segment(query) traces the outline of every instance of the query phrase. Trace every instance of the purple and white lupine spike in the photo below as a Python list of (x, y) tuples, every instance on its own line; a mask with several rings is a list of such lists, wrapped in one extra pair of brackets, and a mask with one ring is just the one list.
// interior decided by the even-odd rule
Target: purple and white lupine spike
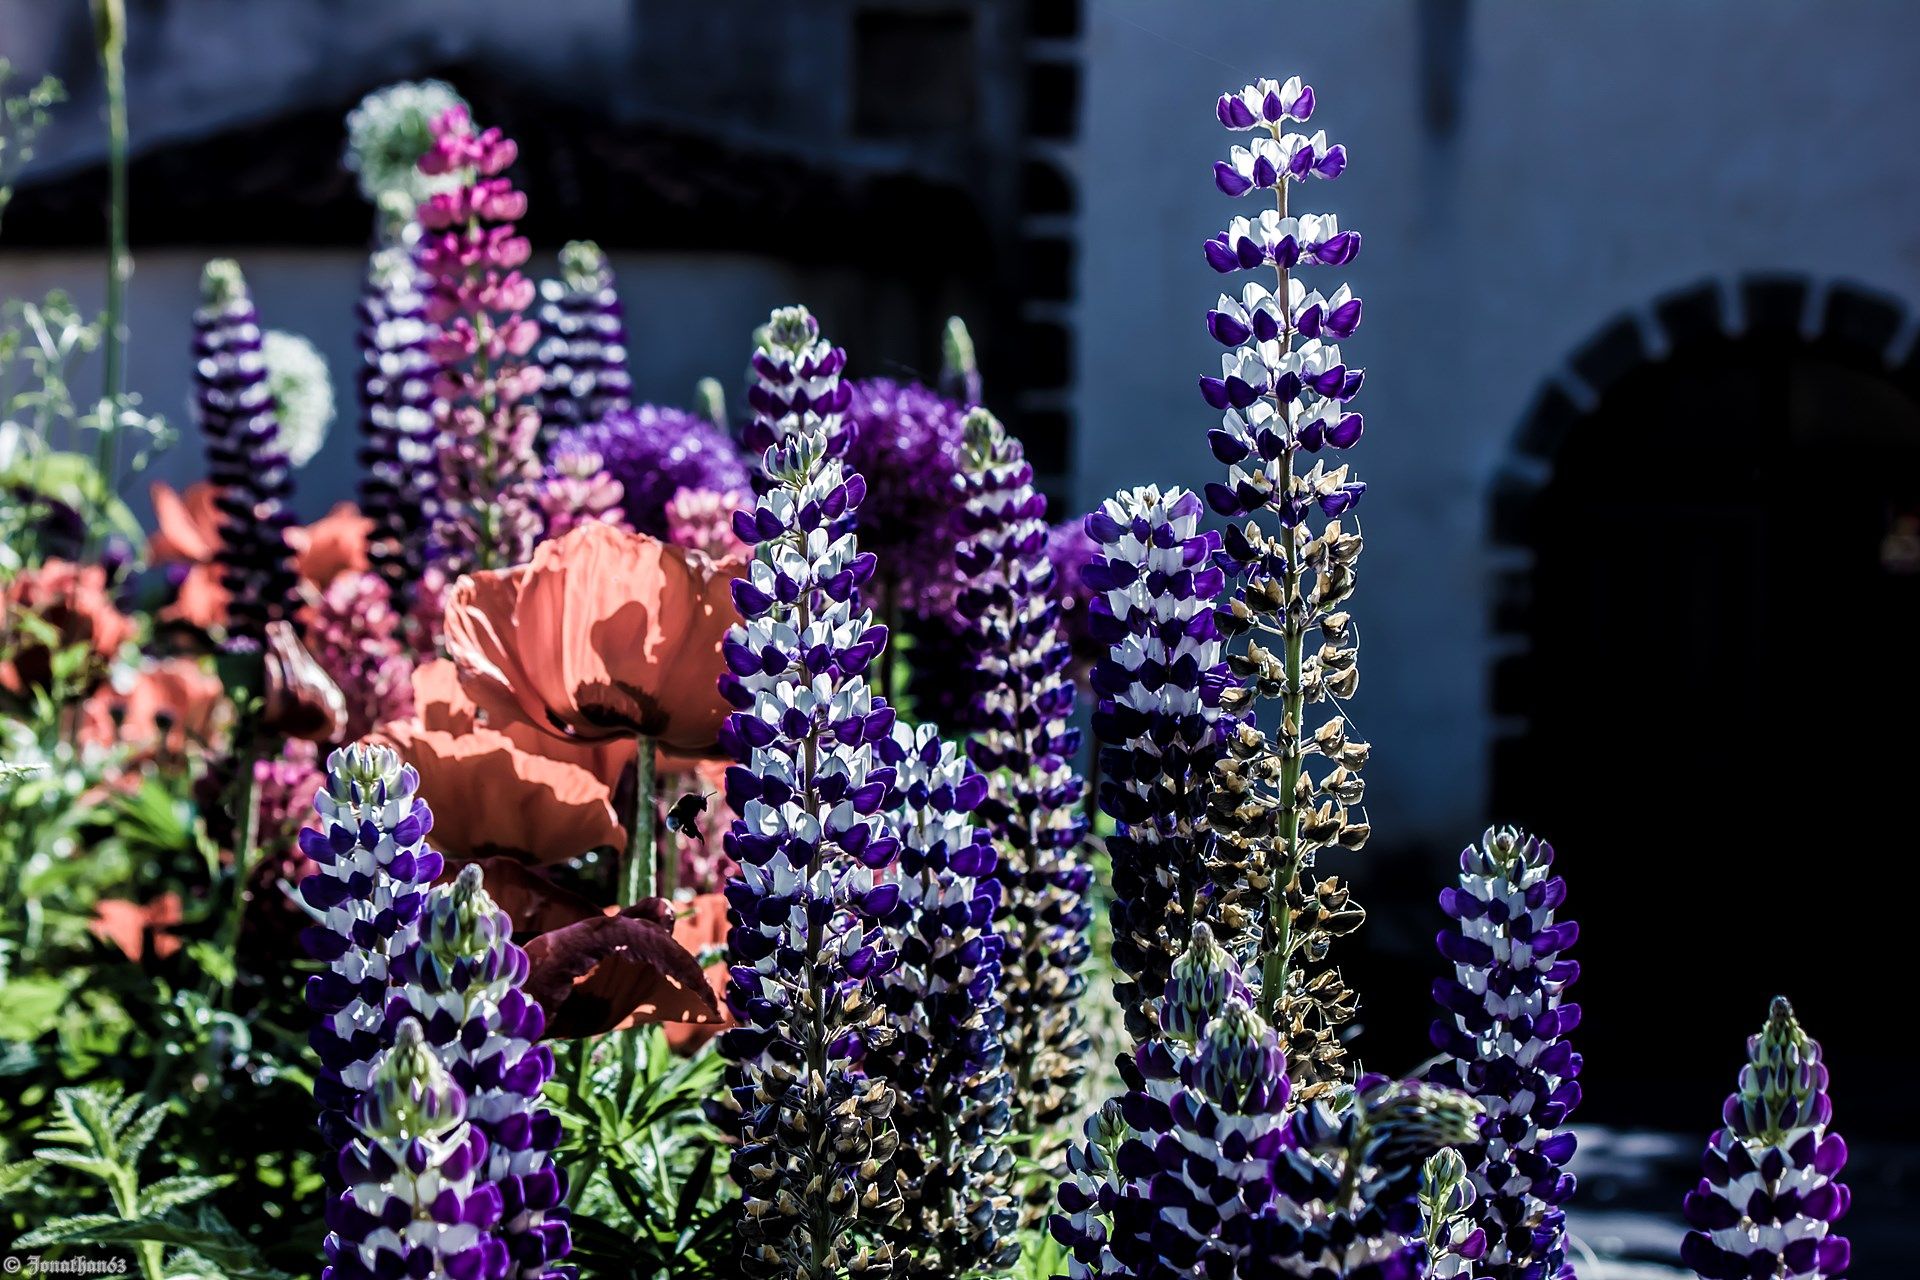
[(1419, 1197), (1429, 1275), (1435, 1280), (1471, 1279), (1475, 1266), (1485, 1255), (1487, 1235), (1468, 1212), (1478, 1199), (1469, 1169), (1460, 1153), (1449, 1146), (1429, 1158), (1421, 1170)]
[(300, 885), (301, 898), (319, 919), (301, 935), (309, 954), (330, 967), (307, 981), (306, 1000), (319, 1016), (309, 1040), (319, 1059), (314, 1090), (323, 1132), (337, 1145), (345, 1141), (353, 1112), (368, 1087), (370, 1064), (388, 1042), (391, 1029), (386, 1016), (393, 963), (417, 943), (419, 918), (432, 883), (442, 870), (442, 856), (425, 845), (433, 815), (418, 794), (419, 775), (385, 746), (358, 744), (335, 750), (328, 758), (325, 784), (313, 801), (320, 825), (301, 830), (298, 845), (316, 869)]
[(452, 1280), (502, 1280), (510, 1274), (507, 1248), (491, 1233), (503, 1210), (499, 1189), (484, 1176), (489, 1144), (478, 1127), (468, 1121), (468, 1100), (426, 1040), (417, 1020), (399, 1022), (393, 1044), (376, 1062), (355, 1115), (356, 1131), (342, 1146), (338, 1167), (345, 1189), (328, 1204), (322, 1280), (398, 1280), (407, 1276)]
[(601, 420), (607, 413), (632, 407), (632, 390), (623, 310), (605, 254), (593, 241), (573, 241), (564, 246), (560, 254), (561, 278), (544, 280), (540, 285), (537, 318), (541, 332), (534, 356), (543, 376), (540, 404), (543, 440), (559, 430)]
[(1836, 1179), (1849, 1155), (1844, 1139), (1828, 1130), (1832, 1112), (1827, 1075), (1819, 1044), (1804, 1033), (1785, 997), (1774, 997), (1764, 1030), (1748, 1040), (1748, 1059), (1723, 1110), (1724, 1126), (1711, 1137), (1702, 1161), (1704, 1177), (1684, 1201), (1687, 1220), (1695, 1229), (1683, 1240), (1682, 1260), (1704, 1280), (1771, 1280), (1775, 1277), (1834, 1277), (1844, 1275), (1850, 1265), (1850, 1244), (1832, 1228), (1850, 1207), (1850, 1190)]
[(285, 534), (294, 521), (289, 503), (293, 488), (291, 464), (283, 443), (262, 353), (263, 331), (239, 266), (229, 258), (207, 262), (202, 278), (202, 303), (193, 316), (194, 410), (204, 441), (220, 519), (221, 546), (218, 555), (221, 580), (230, 597), (227, 626), (230, 643), (259, 650), (268, 622), (289, 617), (295, 605), (297, 579)]
[(1128, 979), (1114, 987), (1136, 1044), (1154, 1035), (1154, 1007), (1193, 922), (1210, 918), (1205, 869), (1211, 835), (1205, 812), (1228, 721), (1220, 699), (1229, 682), (1213, 606), (1225, 578), (1213, 560), (1220, 547), (1219, 534), (1200, 530), (1201, 502), (1191, 492), (1147, 487), (1120, 493), (1086, 518), (1086, 529), (1101, 553), (1082, 570), (1083, 581), (1098, 593), (1089, 608), (1089, 632), (1111, 650), (1093, 669), (1091, 680), (1099, 700), (1092, 724), (1103, 744), (1100, 806), (1119, 823), (1107, 846), (1113, 866), (1113, 957)]
[(1486, 1250), (1474, 1273), (1489, 1280), (1569, 1280), (1563, 1208), (1576, 1182), (1564, 1168), (1577, 1146), (1574, 1133), (1559, 1131), (1580, 1099), (1580, 1058), (1566, 1037), (1580, 1023), (1580, 1006), (1564, 1002), (1566, 990), (1578, 977), (1579, 964), (1564, 954), (1578, 938), (1578, 925), (1555, 917), (1566, 896), (1565, 881), (1552, 872), (1553, 847), (1514, 828), (1498, 828), (1462, 852), (1458, 887), (1442, 890), (1441, 906), (1458, 923), (1438, 935), (1439, 950), (1454, 966), (1453, 976), (1436, 980), (1433, 995), (1447, 1015), (1433, 1023), (1431, 1040), (1444, 1057), (1428, 1074), (1434, 1083), (1463, 1089), (1480, 1100), (1487, 1115), (1478, 1139), (1461, 1147), (1478, 1196), (1468, 1214), (1486, 1231)]
[(994, 843), (971, 817), (987, 796), (987, 781), (933, 725), (895, 724), (891, 736), (874, 745), (877, 758), (895, 770), (896, 803), (889, 815), (902, 843), (896, 878), (900, 901), (885, 922), (900, 963), (878, 982), (878, 1000), (887, 1013), (893, 1041), (870, 1049), (864, 1064), (869, 1074), (889, 1081), (895, 1092), (893, 1120), (900, 1139), (897, 1166), (905, 1176), (905, 1211), (894, 1225), (897, 1276), (930, 1280), (1010, 1267), (1019, 1254), (1012, 1184), (1014, 1152), (999, 1141), (1009, 1131), (1011, 1086), (1001, 1039), (1005, 1016), (999, 991), (1003, 943), (993, 924), (1000, 897)]
[(735, 532), (755, 547), (748, 575), (733, 585), (742, 621), (723, 642), (722, 692), (735, 708), (722, 739), (739, 763), (727, 771), (728, 802), (739, 816), (725, 843), (741, 870), (729, 883), (730, 1008), (740, 1024), (722, 1036), (738, 1142), (730, 1168), (743, 1193), (743, 1263), (751, 1274), (813, 1280), (888, 1272), (893, 1251), (875, 1236), (901, 1209), (897, 1181), (879, 1176), (897, 1148), (891, 1088), (859, 1071), (868, 1038), (881, 1033), (875, 986), (897, 961), (880, 919), (897, 907), (901, 886), (886, 879), (901, 844), (885, 817), (895, 775), (874, 753), (893, 728), (894, 712), (871, 694), (864, 672), (885, 651), (886, 633), (857, 602), (857, 590), (874, 572), (874, 556), (860, 552), (850, 518), (866, 487), (842, 462), (843, 353), (823, 340), (813, 316), (798, 306), (775, 311), (756, 351), (752, 439), (762, 451), (760, 492), (753, 509), (735, 514)]
[(1428, 1253), (1420, 1192), (1427, 1161), (1445, 1148), (1457, 1147), (1472, 1135), (1480, 1115), (1479, 1103), (1463, 1093), (1416, 1081), (1394, 1081), (1373, 1074), (1361, 1077), (1338, 1106), (1324, 1097), (1293, 1109), (1278, 1157), (1273, 1163), (1274, 1194), (1253, 1221), (1246, 1275), (1266, 1277), (1298, 1277), (1302, 1280), (1414, 1280), (1427, 1274)]
[[(1361, 538), (1339, 520), (1365, 492), (1345, 467), (1318, 459), (1302, 474), (1299, 455), (1346, 450), (1360, 441), (1365, 422), (1350, 406), (1364, 379), (1338, 345), (1358, 329), (1363, 306), (1345, 285), (1324, 294), (1294, 277), (1295, 270), (1351, 262), (1361, 242), (1330, 214), (1289, 214), (1290, 190), (1308, 180), (1337, 178), (1346, 167), (1346, 150), (1320, 134), (1287, 131), (1314, 111), (1314, 91), (1296, 78), (1280, 83), (1265, 79), (1219, 99), (1215, 113), (1227, 128), (1256, 134), (1215, 166), (1216, 186), (1230, 197), (1263, 192), (1276, 206), (1253, 218), (1237, 217), (1204, 248), (1208, 263), (1220, 273), (1273, 272), (1221, 294), (1205, 318), (1209, 334), (1224, 347), (1219, 375), (1200, 378), (1201, 396), (1222, 416), (1207, 441), (1227, 475), (1204, 489), (1210, 505), (1227, 520), (1221, 563), (1232, 575), (1232, 591), (1218, 618), (1223, 634), (1247, 641), (1228, 656), (1229, 671), (1241, 684), (1226, 704), (1250, 720), (1226, 763), (1210, 816), (1220, 850), (1215, 876), (1232, 906), (1251, 918), (1261, 1010), (1285, 1031), (1297, 1096), (1305, 1100), (1344, 1083), (1347, 1071), (1337, 1031), (1353, 1017), (1358, 1002), (1325, 961), (1329, 941), (1365, 919), (1337, 882), (1314, 870), (1321, 849), (1362, 847), (1370, 831), (1360, 807), (1368, 745), (1353, 738), (1339, 706), (1358, 684), (1357, 648), (1343, 604), (1352, 591)], [(1257, 867), (1268, 886), (1263, 901), (1243, 886)], [(1278, 702), (1274, 715), (1254, 720), (1256, 698)]]
[(1009, 1014), (1005, 1038), (1023, 1132), (1037, 1133), (1074, 1107), (1091, 1046), (1079, 1004), (1085, 992), (1092, 869), (1081, 854), (1086, 822), (1078, 809), (1084, 786), (1073, 765), (1080, 733), (1070, 725), (1074, 702), (1070, 648), (1061, 627), (1061, 606), (1048, 546), (1045, 496), (1037, 492), (1021, 447), (989, 412), (976, 408), (966, 418), (964, 464), (956, 482), (964, 495), (954, 559), (961, 580), (956, 605), (972, 679), (967, 711), (959, 718), (968, 730), (967, 755), (990, 783), (979, 817), (1000, 851), (1001, 913), (996, 926), (1007, 942), (1002, 985)]
[(538, 1042), (544, 1030), (544, 1011), (522, 991), (530, 966), (525, 952), (511, 941), (512, 921), (485, 891), (479, 866), (467, 865), (452, 884), (434, 889), (420, 918), (417, 944), (393, 960), (387, 1020), (396, 1026), (413, 1017), (467, 1099), (467, 1119), (487, 1139), (487, 1156), (478, 1173), (499, 1190), (502, 1205), (498, 1231), (513, 1260), (507, 1274), (519, 1280), (561, 1280), (570, 1273), (557, 1265), (570, 1250), (564, 1176), (552, 1158), (561, 1136), (559, 1117), (541, 1106), (541, 1091), (555, 1069), (551, 1048)]
[(430, 332), (418, 275), (408, 250), (390, 247), (373, 253), (358, 309), (359, 382), (362, 438), (359, 495), (362, 513), (372, 521), (368, 551), (373, 570), (386, 581), (397, 607), (405, 612), (424, 571), (438, 485), (433, 414), (435, 363), (427, 350)]

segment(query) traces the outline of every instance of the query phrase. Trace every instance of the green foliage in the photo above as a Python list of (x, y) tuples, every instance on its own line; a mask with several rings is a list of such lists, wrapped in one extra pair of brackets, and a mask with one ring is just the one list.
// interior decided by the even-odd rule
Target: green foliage
[(269, 1280), (282, 1274), (261, 1262), (256, 1251), (203, 1201), (232, 1179), (180, 1173), (146, 1182), (140, 1171), (141, 1160), (168, 1118), (165, 1105), (143, 1106), (140, 1097), (128, 1097), (116, 1086), (63, 1088), (54, 1091), (55, 1121), (35, 1136), (41, 1144), (28, 1159), (0, 1167), (0, 1187), (56, 1204), (99, 1199), (91, 1184), (103, 1189), (111, 1210), (72, 1213), (50, 1219), (17, 1238), (16, 1249), (39, 1249), (74, 1244), (133, 1246), (148, 1280), (204, 1273)]
[(34, 138), (48, 123), (52, 108), (67, 100), (64, 88), (55, 77), (46, 76), (20, 94), (9, 94), (8, 90), (15, 74), (9, 60), (0, 57), (0, 218), (4, 214), (11, 197), (14, 178), (32, 158)]
[(591, 1041), (571, 1041), (560, 1047), (558, 1075), (547, 1091), (548, 1102), (559, 1113), (566, 1133), (557, 1158), (572, 1180), (574, 1254), (583, 1277), (687, 1278), (736, 1275), (732, 1255), (736, 1208), (726, 1174), (724, 1139), (704, 1115), (703, 1105), (723, 1091), (723, 1061), (711, 1050), (686, 1058), (673, 1054), (660, 1027), (646, 1027)]

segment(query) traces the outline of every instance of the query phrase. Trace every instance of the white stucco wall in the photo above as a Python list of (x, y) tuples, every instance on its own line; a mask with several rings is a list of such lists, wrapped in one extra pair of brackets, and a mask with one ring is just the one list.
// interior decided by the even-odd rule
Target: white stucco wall
[[(1202, 261), (1200, 241), (1255, 205), (1218, 195), (1209, 168), (1229, 143), (1211, 113), (1216, 94), (1262, 75), (1304, 74), (1320, 95), (1314, 124), (1351, 148), (1351, 169), (1335, 184), (1315, 183), (1295, 208), (1330, 209), (1366, 237), (1361, 257), (1345, 274), (1367, 301), (1366, 324), (1343, 350), (1366, 368), (1367, 437), (1350, 457), (1372, 488), (1361, 510), (1368, 542), (1354, 609), (1363, 637), (1357, 725), (1375, 744), (1368, 801), (1381, 843), (1462, 842), (1484, 824), (1489, 663), (1487, 493), (1530, 399), (1576, 347), (1618, 313), (1702, 278), (1775, 270), (1857, 282), (1920, 301), (1920, 167), (1913, 164), (1910, 124), (1920, 116), (1920, 9), (1899, 0), (1826, 0), (1822, 3), (1470, 0), (1458, 130), (1439, 143), (1423, 128), (1416, 3), (1299, 6), (1267, 0), (1094, 0), (1089, 4), (1083, 137), (1075, 161), (1081, 196), (1075, 489), (1083, 508), (1120, 486), (1149, 482), (1199, 486), (1218, 473), (1203, 440), (1212, 418), (1194, 385), (1219, 359), (1202, 321), (1222, 282)], [(1623, 441), (1623, 480), (1650, 454)]]

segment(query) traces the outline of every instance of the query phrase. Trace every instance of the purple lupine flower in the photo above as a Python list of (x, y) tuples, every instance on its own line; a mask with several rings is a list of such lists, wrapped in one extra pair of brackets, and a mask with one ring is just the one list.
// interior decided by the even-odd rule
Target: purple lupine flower
[(549, 439), (559, 430), (593, 421), (632, 405), (632, 391), (623, 311), (606, 257), (597, 244), (586, 240), (566, 244), (560, 252), (561, 277), (540, 283), (537, 316), (541, 334), (534, 355), (543, 376), (540, 404), (543, 436)]
[(405, 612), (425, 570), (428, 532), (435, 508), (438, 481), (435, 458), (434, 385), (437, 370), (427, 348), (430, 333), (417, 273), (409, 253), (397, 248), (374, 253), (360, 301), (357, 339), (361, 360), (359, 379), (362, 436), (359, 496), (362, 513), (373, 521), (368, 548), (372, 568), (388, 585), (396, 608)]
[(1470, 1212), (1478, 1198), (1469, 1167), (1458, 1151), (1448, 1146), (1427, 1159), (1422, 1169), (1418, 1195), (1429, 1276), (1436, 1280), (1470, 1280), (1477, 1263), (1485, 1256), (1487, 1237)]
[(431, 885), (442, 869), (442, 856), (424, 844), (433, 816), (418, 794), (419, 774), (388, 747), (357, 744), (334, 751), (328, 758), (325, 784), (312, 801), (320, 825), (301, 830), (297, 842), (315, 870), (299, 884), (303, 901), (320, 918), (301, 935), (309, 954), (330, 967), (307, 981), (306, 999), (320, 1017), (309, 1036), (319, 1061), (314, 1090), (324, 1132), (337, 1146), (346, 1140), (348, 1120), (369, 1086), (370, 1063), (389, 1041), (386, 1014), (391, 965), (416, 943), (419, 916)]
[(887, 1012), (892, 1042), (869, 1050), (864, 1067), (895, 1090), (893, 1121), (899, 1135), (898, 1170), (904, 1175), (905, 1210), (891, 1230), (897, 1253), (895, 1276), (935, 1279), (1009, 1267), (1018, 1255), (1011, 1181), (1015, 1153), (999, 1141), (1009, 1129), (1011, 1087), (1001, 1038), (1005, 1017), (998, 988), (1004, 943), (993, 927), (1000, 896), (993, 839), (971, 819), (987, 796), (987, 781), (934, 726), (896, 723), (890, 736), (875, 744), (876, 758), (894, 770), (896, 803), (889, 815), (902, 845), (896, 874), (900, 902), (885, 923), (900, 963), (878, 983), (878, 1002)]
[[(1083, 784), (1072, 764), (1080, 733), (1070, 726), (1075, 690), (1067, 669), (1071, 655), (1059, 628), (1060, 610), (1053, 563), (1048, 556), (1045, 497), (1034, 490), (1032, 470), (1018, 442), (984, 409), (975, 409), (964, 420), (964, 466), (954, 482), (963, 502), (954, 517), (958, 539), (953, 556), (961, 588), (954, 606), (965, 647), (958, 663), (941, 668), (949, 683), (967, 684), (968, 702), (957, 724), (968, 730), (967, 755), (990, 783), (980, 820), (1001, 852), (1000, 880), (1005, 894), (997, 927), (1008, 942), (1002, 976), (1009, 1015), (1005, 1041), (1024, 1133), (1035, 1133), (1075, 1107), (1090, 1045), (1079, 1005), (1085, 993), (1092, 872), (1080, 849), (1086, 828), (1079, 807)], [(953, 683), (952, 670), (968, 671), (971, 680)]]
[(1210, 919), (1205, 867), (1211, 832), (1205, 816), (1214, 765), (1221, 758), (1228, 721), (1221, 698), (1229, 682), (1213, 610), (1224, 576), (1213, 560), (1220, 547), (1219, 534), (1200, 530), (1201, 501), (1190, 492), (1147, 487), (1123, 492), (1086, 518), (1086, 530), (1102, 553), (1082, 569), (1083, 582), (1100, 594), (1089, 607), (1089, 629), (1111, 652), (1093, 668), (1092, 685), (1100, 700), (1092, 723), (1103, 744), (1100, 806), (1119, 823), (1107, 846), (1113, 866), (1113, 958), (1129, 979), (1114, 987), (1135, 1042), (1150, 1040), (1154, 1030), (1153, 1004), (1166, 984), (1172, 960), (1195, 921)]
[(1415, 1081), (1393, 1081), (1372, 1074), (1360, 1078), (1339, 1107), (1323, 1096), (1292, 1111), (1278, 1158), (1273, 1163), (1274, 1194), (1252, 1223), (1248, 1275), (1299, 1277), (1303, 1280), (1414, 1280), (1424, 1274), (1428, 1256), (1420, 1197), (1421, 1180), (1428, 1160), (1443, 1149), (1456, 1148), (1471, 1138), (1481, 1115), (1479, 1103), (1463, 1093)]
[(543, 517), (546, 539), (558, 539), (582, 524), (598, 521), (625, 528), (626, 520), (622, 505), (624, 487), (606, 471), (603, 459), (595, 452), (566, 443), (553, 447), (535, 489), (535, 501)]
[(776, 310), (756, 351), (751, 438), (761, 450), (762, 490), (752, 511), (735, 514), (736, 533), (756, 545), (748, 576), (734, 586), (743, 622), (725, 638), (722, 691), (737, 710), (723, 729), (723, 741), (741, 763), (727, 771), (727, 801), (739, 816), (725, 844), (741, 869), (726, 890), (731, 910), (729, 1006), (740, 1024), (723, 1035), (737, 1139), (731, 1170), (743, 1193), (743, 1264), (753, 1274), (816, 1280), (889, 1271), (893, 1249), (873, 1238), (901, 1209), (898, 1182), (879, 1176), (897, 1147), (891, 1088), (858, 1070), (878, 1017), (875, 985), (897, 962), (880, 918), (892, 914), (902, 890), (885, 878), (901, 844), (885, 817), (895, 773), (876, 759), (874, 747), (891, 733), (895, 713), (870, 693), (864, 672), (884, 651), (887, 633), (855, 602), (874, 569), (846, 519), (864, 498), (865, 482), (843, 462), (844, 354), (827, 344), (804, 307)]
[(1578, 937), (1578, 924), (1555, 917), (1566, 896), (1565, 881), (1552, 872), (1553, 847), (1514, 828), (1490, 829), (1461, 855), (1459, 885), (1441, 892), (1441, 906), (1458, 924), (1438, 934), (1439, 950), (1454, 966), (1453, 976), (1436, 980), (1433, 995), (1447, 1015), (1433, 1023), (1431, 1040), (1444, 1057), (1429, 1074), (1430, 1081), (1466, 1090), (1484, 1104), (1487, 1121), (1476, 1140), (1461, 1147), (1478, 1195), (1469, 1215), (1486, 1232), (1486, 1250), (1474, 1273), (1489, 1280), (1570, 1280), (1563, 1208), (1576, 1182), (1564, 1168), (1576, 1146), (1575, 1134), (1559, 1131), (1580, 1099), (1580, 1058), (1566, 1037), (1580, 1022), (1580, 1007), (1563, 1000), (1580, 967), (1564, 954)]
[(415, 667), (412, 649), (402, 634), (403, 618), (392, 606), (391, 591), (386, 581), (370, 573), (348, 572), (337, 575), (324, 591), (301, 607), (299, 619), (307, 651), (341, 691), (346, 716), (338, 739), (356, 741), (380, 725), (411, 716), (414, 709), (412, 678)]
[(877, 600), (885, 616), (896, 616), (895, 610), (920, 616), (940, 612), (952, 600), (954, 571), (951, 554), (956, 534), (953, 522), (963, 494), (956, 481), (961, 465), (965, 412), (958, 403), (919, 384), (876, 378), (850, 382), (848, 462), (867, 480), (868, 494), (860, 514), (861, 545), (879, 557)]
[[(1200, 378), (1201, 395), (1222, 417), (1207, 439), (1227, 475), (1204, 489), (1210, 505), (1228, 521), (1220, 563), (1232, 576), (1232, 590), (1216, 621), (1235, 645), (1227, 664), (1239, 684), (1225, 704), (1248, 720), (1222, 770), (1209, 816), (1216, 837), (1212, 874), (1222, 893), (1221, 916), (1246, 921), (1246, 953), (1261, 955), (1260, 1008), (1284, 1031), (1296, 1091), (1306, 1100), (1344, 1083), (1348, 1071), (1337, 1031), (1353, 1017), (1358, 1002), (1326, 959), (1332, 938), (1358, 927), (1365, 917), (1338, 880), (1315, 867), (1322, 849), (1360, 849), (1370, 832), (1361, 808), (1368, 744), (1353, 738), (1340, 706), (1358, 684), (1357, 652), (1344, 603), (1352, 591), (1361, 538), (1338, 520), (1365, 492), (1345, 467), (1318, 459), (1302, 473), (1299, 455), (1348, 449), (1362, 437), (1363, 419), (1349, 408), (1364, 375), (1348, 365), (1338, 343), (1357, 331), (1362, 306), (1343, 285), (1324, 297), (1293, 274), (1310, 266), (1344, 266), (1359, 249), (1359, 236), (1341, 230), (1333, 215), (1288, 213), (1290, 190), (1306, 180), (1337, 178), (1347, 164), (1345, 147), (1287, 129), (1314, 111), (1314, 91), (1297, 79), (1263, 80), (1221, 97), (1215, 111), (1226, 128), (1256, 135), (1215, 167), (1216, 185), (1230, 197), (1264, 192), (1276, 205), (1252, 219), (1238, 217), (1205, 247), (1208, 263), (1223, 274), (1260, 269), (1274, 274), (1221, 295), (1206, 317), (1207, 332), (1224, 347), (1220, 375)], [(1256, 894), (1246, 883), (1254, 866), (1264, 866), (1265, 894)], [(1279, 703), (1269, 716), (1256, 715), (1261, 698)], [(1321, 756), (1326, 768), (1307, 769), (1309, 756)], [(1286, 728), (1263, 733), (1262, 722)]]
[(658, 538), (669, 534), (667, 507), (676, 494), (689, 488), (750, 497), (748, 466), (726, 432), (705, 419), (676, 408), (642, 405), (555, 433), (549, 452), (591, 452), (600, 458), (605, 474), (622, 486), (621, 507), (631, 528)]
[(501, 1280), (509, 1274), (508, 1249), (490, 1232), (503, 1212), (499, 1189), (483, 1175), (489, 1146), (479, 1127), (468, 1122), (469, 1100), (430, 1047), (419, 1022), (409, 1018), (398, 1025), (393, 1044), (373, 1063), (366, 1091), (355, 1109), (355, 1132), (342, 1146), (338, 1168), (346, 1188), (327, 1205), (324, 1280), (395, 1280), (406, 1276)]
[(1687, 1220), (1695, 1229), (1683, 1240), (1682, 1260), (1704, 1280), (1748, 1280), (1752, 1277), (1836, 1277), (1844, 1274), (1850, 1265), (1850, 1243), (1832, 1228), (1850, 1207), (1850, 1190), (1836, 1179), (1849, 1155), (1844, 1139), (1829, 1130), (1831, 1115), (1827, 1073), (1818, 1043), (1804, 1033), (1785, 997), (1774, 997), (1765, 1028), (1748, 1040), (1748, 1059), (1723, 1110), (1724, 1126), (1712, 1136), (1702, 1160), (1704, 1177), (1684, 1201)]
[(540, 1106), (541, 1090), (554, 1071), (552, 1050), (539, 1042), (546, 1024), (541, 1007), (522, 993), (530, 966), (525, 952), (511, 941), (512, 921), (483, 889), (481, 868), (466, 865), (451, 886), (435, 888), (420, 918), (417, 944), (393, 961), (387, 1019), (396, 1025), (417, 1017), (429, 1043), (465, 1095), (467, 1120), (486, 1138), (486, 1158), (478, 1167), (479, 1177), (499, 1189), (501, 1208), (498, 1230), (512, 1260), (506, 1274), (519, 1280), (562, 1280), (571, 1273), (556, 1265), (570, 1250), (564, 1175), (552, 1160), (561, 1135), (559, 1117)]
[(541, 387), (540, 368), (525, 362), (539, 329), (524, 313), (533, 303), (534, 287), (518, 270), (531, 253), (529, 243), (514, 227), (526, 211), (526, 198), (504, 175), (518, 154), (514, 143), (494, 128), (476, 132), (464, 106), (455, 106), (432, 122), (433, 143), (419, 160), (423, 175), (458, 175), (457, 187), (432, 193), (417, 209), (423, 234), (415, 255), (424, 284), (426, 318), (434, 326), (427, 350), (438, 367), (435, 405), (440, 473), (431, 547), (439, 570), (448, 579), (465, 572), (510, 566), (526, 561), (542, 528), (532, 491), (540, 470), (536, 444), (540, 418), (533, 398)]
[(289, 501), (293, 487), (291, 466), (282, 442), (262, 354), (262, 328), (238, 265), (228, 258), (208, 262), (202, 275), (202, 304), (194, 315), (194, 409), (208, 451), (209, 477), (217, 491), (221, 541), (218, 559), (222, 582), (229, 594), (228, 623), (229, 641), (256, 651), (263, 645), (266, 624), (290, 615), (298, 583), (285, 533), (293, 522)]

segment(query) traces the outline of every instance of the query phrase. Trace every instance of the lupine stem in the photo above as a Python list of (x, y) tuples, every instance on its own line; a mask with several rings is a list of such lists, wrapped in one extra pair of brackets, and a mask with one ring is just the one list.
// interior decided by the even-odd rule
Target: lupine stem
[[(1292, 915), (1286, 892), (1300, 869), (1300, 816), (1296, 792), (1305, 753), (1301, 750), (1305, 709), (1301, 678), (1305, 627), (1292, 606), (1298, 592), (1298, 528), (1289, 525), (1282, 577), (1284, 606), (1282, 639), (1286, 686), (1282, 701), (1281, 742), (1287, 754), (1282, 763), (1279, 819), (1285, 862), (1271, 874), (1262, 970), (1262, 1013), (1269, 1023), (1278, 1026), (1292, 944)], [(1296, 448), (1293, 429), (1293, 404), (1275, 387), (1272, 396), (1285, 425), (1282, 501), (1292, 496)], [(1289, 297), (1289, 268), (1276, 262), (1277, 297), (1284, 307)], [(1278, 217), (1287, 217), (1289, 183), (1283, 180), (1274, 186)], [(1282, 357), (1291, 349), (1293, 331), (1290, 323), (1282, 327), (1277, 339)], [(1276, 140), (1284, 132), (1277, 122), (1267, 127)]]

